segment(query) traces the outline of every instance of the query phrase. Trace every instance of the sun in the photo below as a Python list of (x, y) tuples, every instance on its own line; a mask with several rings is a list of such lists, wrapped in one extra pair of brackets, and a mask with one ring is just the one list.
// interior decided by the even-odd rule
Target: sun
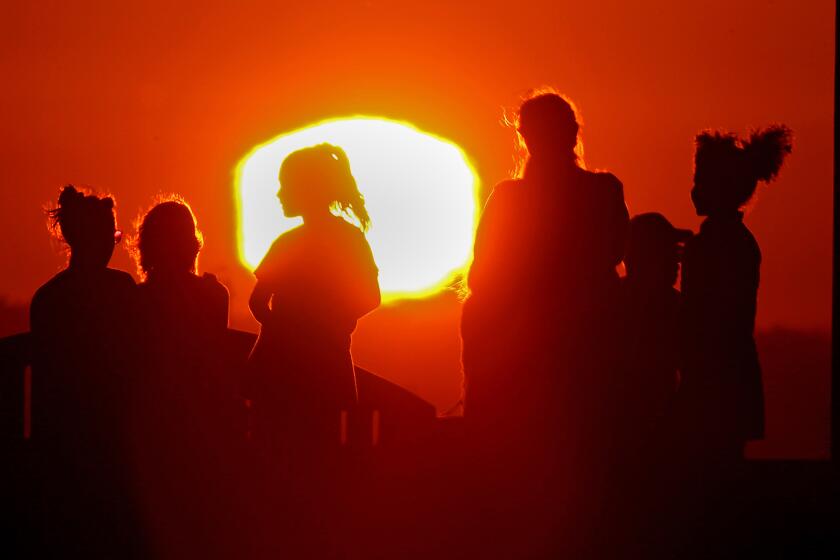
[(380, 272), (379, 279), (384, 301), (427, 296), (444, 289), (464, 271), (470, 263), (478, 210), (477, 197), (479, 180), (464, 152), (454, 143), (422, 131), (409, 124), (376, 117), (356, 116), (326, 121), (281, 135), (255, 148), (240, 161), (236, 169), (236, 191), (239, 225), (239, 251), (242, 262), (253, 271), (277, 236), (301, 223), (299, 218), (284, 218), (277, 196), (279, 167), (284, 158), (294, 150), (326, 142), (342, 147), (348, 156), (353, 174), (365, 199), (371, 222), (367, 237)]

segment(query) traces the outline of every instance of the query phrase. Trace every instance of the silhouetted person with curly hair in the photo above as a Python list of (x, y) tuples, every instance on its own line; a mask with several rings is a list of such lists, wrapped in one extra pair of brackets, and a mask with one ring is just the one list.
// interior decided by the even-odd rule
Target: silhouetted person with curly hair
[(211, 273), (197, 274), (197, 261), (204, 240), (190, 206), (180, 197), (172, 197), (153, 206), (139, 221), (135, 255), (143, 281), (138, 287), (145, 329), (142, 339), (146, 368), (137, 416), (137, 426), (141, 441), (139, 461), (147, 484), (145, 495), (148, 510), (146, 518), (160, 553), (175, 554), (218, 553), (224, 531), (210, 524), (218, 521), (229, 507), (225, 485), (230, 482), (232, 461), (242, 451), (234, 446), (236, 421), (235, 408), (236, 383), (233, 372), (227, 367), (224, 349), (228, 323), (228, 291)]
[[(510, 500), (539, 502), (525, 531), (551, 531), (542, 523), (555, 523), (570, 538), (577, 523), (579, 536), (586, 532), (598, 507), (610, 420), (610, 377), (618, 352), (615, 346), (617, 325), (613, 317), (618, 304), (619, 280), (616, 269), (623, 256), (628, 219), (621, 182), (610, 173), (588, 171), (583, 167), (579, 120), (571, 102), (555, 92), (533, 95), (522, 103), (516, 121), (518, 137), (529, 155), (518, 178), (496, 184), (484, 209), (476, 235), (473, 260), (468, 277), (469, 296), (464, 306), (461, 328), (463, 366), (465, 381), (465, 417), (472, 439), (488, 455), (481, 466), (482, 472), (498, 477), (492, 484), (511, 482), (523, 485), (510, 490)], [(545, 534), (528, 546), (546, 546)], [(576, 522), (564, 515), (576, 510)]]
[(45, 535), (41, 543), (54, 553), (69, 556), (124, 556), (129, 554), (131, 493), (126, 444), (128, 431), (127, 410), (137, 384), (134, 346), (138, 323), (136, 285), (129, 274), (107, 267), (121, 234), (117, 229), (113, 198), (86, 194), (69, 185), (62, 189), (57, 206), (49, 212), (53, 227), (69, 248), (69, 265), (36, 291), (32, 299), (30, 313), (33, 348), (32, 438), (40, 461), (44, 484)]

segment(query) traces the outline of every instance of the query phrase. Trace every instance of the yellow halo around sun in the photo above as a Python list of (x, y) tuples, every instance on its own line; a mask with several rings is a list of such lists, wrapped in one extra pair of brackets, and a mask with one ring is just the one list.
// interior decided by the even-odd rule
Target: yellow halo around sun
[(421, 131), (409, 124), (375, 117), (357, 116), (330, 120), (280, 135), (256, 147), (239, 162), (236, 169), (236, 194), (239, 224), (239, 251), (242, 262), (253, 271), (277, 236), (301, 223), (300, 218), (285, 218), (277, 197), (279, 167), (284, 158), (295, 150), (325, 142), (342, 147), (348, 156), (353, 174), (365, 199), (371, 222), (367, 237), (380, 272), (379, 279), (384, 301), (428, 296), (444, 288), (469, 266), (478, 214), (477, 196), (479, 181), (464, 152), (454, 143)]

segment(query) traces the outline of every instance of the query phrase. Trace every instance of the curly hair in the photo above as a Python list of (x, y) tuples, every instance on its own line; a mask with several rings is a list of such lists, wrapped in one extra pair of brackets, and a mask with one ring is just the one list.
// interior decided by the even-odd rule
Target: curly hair
[(695, 177), (705, 178), (719, 185), (718, 189), (724, 189), (719, 195), (719, 201), (740, 207), (746, 204), (753, 196), (756, 190), (758, 181), (771, 182), (777, 177), (786, 156), (791, 153), (793, 140), (792, 131), (784, 125), (779, 124), (752, 131), (748, 139), (742, 139), (731, 133), (709, 130), (701, 132), (696, 136)]
[(155, 271), (196, 272), (198, 254), (203, 245), (203, 236), (198, 228), (195, 216), (189, 204), (179, 195), (169, 195), (163, 197), (137, 221), (137, 235), (133, 247), (133, 253), (141, 276), (147, 277)]

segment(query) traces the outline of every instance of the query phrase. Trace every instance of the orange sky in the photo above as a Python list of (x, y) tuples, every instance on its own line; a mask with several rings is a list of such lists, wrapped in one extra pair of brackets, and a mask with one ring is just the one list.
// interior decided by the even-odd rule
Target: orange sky
[[(148, 1), (136, 6), (107, 2), (9, 3), (0, 24), (2, 197), (0, 228), (0, 296), (24, 303), (64, 262), (49, 241), (39, 207), (54, 199), (61, 185), (72, 181), (115, 193), (124, 230), (157, 192), (180, 192), (192, 203), (207, 241), (200, 268), (216, 273), (231, 289), (233, 326), (256, 329), (245, 308), (252, 278), (237, 260), (232, 175), (235, 164), (251, 147), (278, 134), (326, 118), (364, 112), (404, 120), (459, 143), (474, 161), (487, 190), (511, 169), (511, 132), (499, 125), (502, 107), (513, 106), (527, 87), (551, 83), (572, 97), (582, 110), (588, 167), (612, 170), (623, 182), (631, 213), (659, 210), (679, 226), (697, 228), (689, 198), (693, 133), (705, 127), (723, 127), (744, 133), (748, 127), (777, 121), (787, 123), (796, 133), (795, 151), (777, 182), (761, 193), (747, 220), (764, 252), (758, 324), (823, 330), (830, 326), (833, 119), (834, 1), (814, 0), (804, 7), (788, 2), (714, 0), (691, 7), (669, 1), (415, 3), (370, 1), (359, 2), (249, 3)], [(457, 302), (444, 297), (380, 310), (364, 321), (355, 339), (359, 362), (418, 391), (441, 406), (457, 397)], [(134, 271), (125, 254), (119, 250), (112, 265)]]

